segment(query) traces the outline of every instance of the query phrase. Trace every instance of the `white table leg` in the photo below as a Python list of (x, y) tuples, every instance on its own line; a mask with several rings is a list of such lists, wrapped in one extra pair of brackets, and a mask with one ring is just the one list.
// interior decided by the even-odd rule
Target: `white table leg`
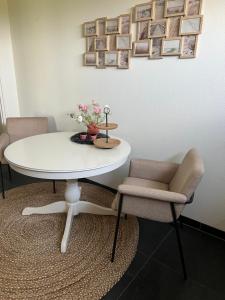
[(68, 210), (67, 215), (66, 223), (63, 236), (61, 243), (61, 253), (65, 253), (67, 248), (69, 238), (72, 224), (73, 220), (73, 208), (71, 205)]
[(68, 211), (67, 206), (65, 201), (58, 201), (60, 202), (56, 202), (46, 205), (47, 206), (37, 207), (28, 207), (23, 210), (22, 215), (42, 214), (62, 213), (64, 213)]
[(22, 213), (23, 215), (42, 214), (63, 213), (67, 213), (66, 225), (65, 226), (63, 238), (61, 244), (61, 252), (65, 254), (67, 247), (69, 238), (72, 224), (73, 220), (73, 216), (75, 216), (81, 213), (85, 213), (101, 215), (111, 215), (116, 216), (118, 213), (110, 208), (103, 207), (89, 202), (84, 201), (80, 201), (81, 188), (78, 185), (78, 180), (68, 180), (67, 183), (65, 193), (65, 201), (61, 201), (57, 202), (41, 207), (28, 207), (24, 209)]

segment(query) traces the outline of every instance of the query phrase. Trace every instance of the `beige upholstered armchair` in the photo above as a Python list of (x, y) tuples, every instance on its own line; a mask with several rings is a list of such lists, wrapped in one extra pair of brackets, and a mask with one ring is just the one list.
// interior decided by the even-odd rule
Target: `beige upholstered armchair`
[[(2, 193), (4, 199), (5, 197), (4, 181), (2, 169), (2, 164), (7, 164), (7, 162), (4, 157), (4, 151), (7, 146), (12, 143), (20, 139), (35, 135), (47, 133), (48, 131), (48, 118), (44, 117), (17, 117), (15, 118), (7, 118), (6, 123), (6, 132), (1, 134), (0, 137), (0, 171), (1, 175)], [(11, 179), (11, 175), (9, 166), (8, 165), (9, 175)], [(54, 191), (55, 189), (55, 181), (54, 184)]]
[(187, 276), (182, 248), (177, 220), (181, 214), (185, 206), (193, 201), (195, 191), (204, 173), (204, 166), (201, 158), (195, 149), (191, 149), (184, 158), (182, 163), (180, 164), (147, 160), (132, 160), (130, 166), (130, 174), (118, 188), (118, 192), (113, 202), (112, 206), (114, 209), (118, 209), (118, 213), (111, 261), (114, 261), (115, 252), (121, 212), (143, 218), (166, 223), (173, 222), (175, 227), (184, 275), (185, 280)]

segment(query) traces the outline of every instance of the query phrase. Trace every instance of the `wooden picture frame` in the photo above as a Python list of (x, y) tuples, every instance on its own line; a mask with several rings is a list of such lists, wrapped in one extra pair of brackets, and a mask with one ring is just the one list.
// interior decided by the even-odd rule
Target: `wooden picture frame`
[(158, 1), (153, 1), (153, 7), (154, 5), (153, 12), (153, 20), (159, 20), (164, 18), (165, 6), (165, 1), (167, 0), (156, 0)]
[(149, 20), (153, 18), (154, 12), (153, 13), (154, 7), (153, 2), (149, 2), (141, 4), (135, 6), (133, 9), (133, 18), (134, 22), (145, 21), (145, 20)]
[(133, 44), (133, 56), (136, 57), (149, 57), (150, 55), (150, 48), (151, 50), (150, 40), (142, 40), (138, 41), (135, 41)]
[(137, 35), (136, 39), (139, 40), (144, 40), (148, 39), (149, 33), (149, 26), (150, 20), (144, 20), (146, 21), (137, 22)]
[(164, 19), (152, 21), (149, 22), (149, 26), (148, 35), (149, 38), (166, 37), (168, 36), (169, 23), (168, 19), (165, 19), (164, 17)]
[(119, 16), (120, 20), (121, 34), (131, 34), (131, 32), (132, 18), (131, 14), (124, 14)]
[(109, 41), (108, 36), (104, 35), (103, 36), (99, 36), (95, 37), (95, 51), (105, 51), (109, 50)]
[(174, 56), (181, 55), (181, 37), (176, 37), (172, 38), (163, 38), (162, 43), (161, 55), (166, 56)]
[(150, 40), (150, 54), (149, 59), (161, 59), (163, 58), (161, 54), (162, 48), (162, 39), (164, 38), (154, 38)]
[(197, 15), (201, 15), (202, 7), (202, 0), (187, 0), (186, 11), (186, 15), (189, 16)]
[(179, 16), (185, 15), (186, 10), (187, 0), (166, 0), (165, 2), (165, 6), (164, 17)]
[(179, 36), (180, 28), (180, 21), (181, 17), (170, 17), (172, 18), (168, 18), (168, 37), (170, 38), (174, 37), (178, 37)]
[(99, 69), (104, 69), (106, 68), (105, 63), (105, 51), (98, 51), (97, 54), (98, 55), (96, 68)]
[(130, 50), (122, 50), (124, 51), (119, 51), (118, 58), (118, 69), (129, 69), (130, 65)]
[(105, 24), (106, 24), (105, 27), (105, 34), (108, 35), (115, 34), (119, 34), (121, 30), (121, 22), (119, 17), (117, 18), (106, 19)]
[(85, 22), (83, 25), (83, 33), (85, 37), (96, 36), (98, 35), (98, 31), (96, 19), (95, 21)]
[(86, 37), (86, 52), (94, 52), (95, 50), (95, 36), (89, 36), (91, 37)]
[(195, 58), (196, 56), (198, 40), (198, 35), (187, 35), (182, 37), (181, 49), (181, 53), (180, 58), (182, 59), (186, 59)]
[(118, 51), (107, 51), (109, 52), (105, 52), (105, 66), (112, 67), (117, 67), (118, 65)]
[(97, 52), (88, 52), (90, 53), (85, 53), (84, 56), (84, 66), (96, 66), (97, 64)]
[[(201, 34), (202, 30), (203, 15), (196, 15), (194, 16), (181, 17), (180, 24), (179, 35), (194, 35)], [(200, 21), (197, 21), (198, 20)]]
[(116, 36), (116, 49), (119, 50), (131, 50), (132, 48), (132, 35), (130, 34), (121, 34)]
[(105, 17), (101, 17), (103, 18), (99, 18), (96, 20), (97, 26), (97, 32), (99, 36), (101, 36), (105, 35), (105, 22), (107, 18)]

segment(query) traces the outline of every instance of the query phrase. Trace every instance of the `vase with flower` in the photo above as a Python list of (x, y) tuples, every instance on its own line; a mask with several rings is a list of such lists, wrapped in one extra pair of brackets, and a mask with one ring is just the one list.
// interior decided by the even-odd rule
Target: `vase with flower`
[[(91, 104), (79, 104), (78, 107), (79, 113), (74, 113), (70, 114), (70, 117), (76, 120), (79, 124), (84, 124), (82, 125), (86, 126), (86, 131), (88, 136), (91, 137), (91, 140), (94, 140), (99, 132), (99, 130), (97, 127), (97, 125), (103, 122), (105, 118), (103, 111), (101, 107), (97, 102), (93, 100)], [(85, 133), (82, 133), (82, 135), (81, 139), (84, 140), (85, 138)]]

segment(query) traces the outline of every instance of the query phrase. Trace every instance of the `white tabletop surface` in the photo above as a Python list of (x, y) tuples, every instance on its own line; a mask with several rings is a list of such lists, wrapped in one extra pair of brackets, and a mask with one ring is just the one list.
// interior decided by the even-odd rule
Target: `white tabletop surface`
[(13, 169), (23, 174), (34, 177), (53, 179), (73, 179), (98, 175), (114, 170), (125, 163), (131, 151), (130, 145), (124, 140), (120, 139), (121, 143), (119, 146), (113, 149), (99, 149), (91, 145), (83, 145), (71, 142), (70, 138), (75, 132), (56, 132), (29, 137), (18, 141), (8, 146), (4, 153), (6, 159)]

